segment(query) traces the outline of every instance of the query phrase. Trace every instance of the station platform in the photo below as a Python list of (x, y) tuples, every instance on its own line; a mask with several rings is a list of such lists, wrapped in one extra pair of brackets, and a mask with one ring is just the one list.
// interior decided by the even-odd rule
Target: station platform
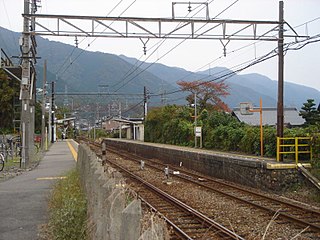
[[(145, 142), (123, 139), (113, 139), (109, 138), (104, 140), (106, 144), (117, 149), (122, 149), (143, 157), (160, 159), (165, 163), (174, 166), (183, 166), (209, 176), (218, 178), (248, 186), (273, 191), (282, 191), (298, 183), (301, 179), (297, 164), (294, 161), (290, 162), (278, 162), (274, 159), (257, 156), (250, 156), (242, 154), (232, 153), (180, 146)], [(304, 162), (302, 165), (306, 168), (311, 167), (310, 163)]]
[[(178, 150), (184, 152), (196, 153), (200, 154), (209, 155), (237, 160), (246, 162), (247, 161), (254, 163), (258, 162), (262, 164), (265, 169), (296, 169), (297, 165), (294, 160), (286, 160), (282, 162), (278, 161), (274, 158), (257, 156), (231, 152), (227, 152), (214, 150), (210, 150), (202, 148), (197, 148), (182, 146), (166, 144), (156, 143), (144, 142), (125, 139), (107, 139), (115, 142), (131, 143), (160, 148), (171, 150)], [(299, 163), (306, 168), (310, 168), (311, 164), (307, 160)]]
[(72, 140), (66, 140), (54, 143), (44, 155), (38, 166), (33, 170), (24, 172), (20, 175), (0, 183), (0, 240), (5, 240), (12, 239), (17, 240), (34, 239), (38, 239), (38, 230), (42, 225), (47, 223), (48, 218), (47, 209), (48, 198), (54, 182), (62, 178), (64, 174), (75, 166), (78, 144)]

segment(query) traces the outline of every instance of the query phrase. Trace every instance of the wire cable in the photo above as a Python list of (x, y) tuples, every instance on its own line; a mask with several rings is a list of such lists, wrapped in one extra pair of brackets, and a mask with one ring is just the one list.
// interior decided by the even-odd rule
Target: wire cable
[[(164, 38), (157, 43), (153, 45), (150, 49), (150, 50), (156, 47), (156, 48), (143, 62), (142, 60), (138, 66), (136, 66), (137, 64), (144, 55), (144, 54), (137, 60), (136, 61), (132, 67), (126, 72), (120, 81), (112, 86), (110, 87), (115, 87), (128, 78), (138, 70), (139, 70), (142, 65), (145, 64), (148, 59), (162, 46), (167, 39), (168, 38)], [(135, 76), (120, 87), (115, 91), (117, 91), (119, 90), (130, 82), (138, 76), (144, 71), (137, 73), (136, 76)], [(203, 7), (193, 15), (190, 19), (196, 15), (202, 10), (205, 8)], [(174, 31), (180, 27), (181, 23), (180, 23), (175, 27)], [(191, 10), (194, 11), (202, 6), (200, 5), (198, 5), (195, 9)], [(207, 4), (211, 4), (214, 0), (212, 0)], [(186, 18), (191, 12), (190, 12), (184, 17)], [(157, 61), (161, 60), (159, 59), (159, 57)], [(207, 0), (208, 3), (209, 0)]]
[[(192, 37), (191, 33), (187, 38), (184, 39), (179, 43), (168, 51), (155, 61), (148, 65), (147, 67), (143, 69), (133, 77), (123, 84), (118, 88), (114, 91), (119, 91), (119, 90), (137, 77), (148, 69), (164, 57), (166, 56), (183, 43), (191, 37)], [(143, 64), (144, 64), (146, 60), (152, 56), (155, 52), (162, 44), (161, 45), (157, 47), (145, 61), (141, 62), (138, 68)], [(236, 0), (224, 10), (228, 9), (232, 6), (237, 2), (240, 0)], [(208, 23), (206, 23), (196, 31), (194, 32), (196, 33), (205, 27)], [(209, 4), (213, 2), (213, 0), (209, 3)], [(219, 13), (217, 16), (218, 16), (221, 14)], [(167, 39), (165, 38), (163, 42)]]
[[(245, 66), (238, 69), (225, 74), (214, 78), (207, 81), (201, 82), (203, 79), (207, 78), (207, 76), (204, 78), (199, 80), (199, 83), (200, 84), (194, 86), (199, 86), (206, 83), (221, 80), (225, 80), (242, 71), (250, 67), (270, 59), (276, 56), (278, 56), (277, 49), (276, 47), (275, 49), (257, 59), (251, 60), (252, 62)], [(287, 53), (287, 51), (292, 50), (298, 50), (311, 43), (313, 43), (320, 42), (320, 39), (316, 39), (316, 38), (320, 38), (320, 34), (319, 34), (312, 37), (310, 38), (315, 40), (310, 41), (310, 39), (308, 39), (309, 41), (305, 40), (298, 42), (294, 42), (287, 44), (286, 43), (286, 48), (284, 48), (284, 52)], [(149, 96), (159, 96), (168, 95), (184, 91), (180, 89), (181, 90), (177, 90), (169, 92), (165, 94), (152, 94)], [(297, 44), (302, 42), (306, 42), (304, 44), (295, 48), (288, 47)], [(218, 74), (223, 72), (228, 70), (225, 70), (218, 73)], [(237, 66), (243, 65), (243, 63), (242, 63)]]
[[(2, 0), (3, 6), (6, 14), (6, 18), (7, 17), (10, 29), (12, 29), (11, 23), (8, 13), (5, 3), (5, 2), (6, 1)], [(11, 35), (13, 42), (11, 43), (15, 43), (16, 41), (14, 37), (13, 31), (12, 33), (11, 31)], [(10, 50), (6, 44), (6, 43), (2, 37), (1, 35), (1, 37), (2, 39), (4, 44), (8, 51), (10, 51)], [(15, 49), (19, 51), (16, 52), (18, 53), (20, 52), (18, 47)], [(16, 46), (16, 44), (13, 45)], [(10, 55), (12, 55), (11, 53)]]
[[(68, 60), (72, 56), (74, 52), (78, 47), (76, 45), (71, 52), (68, 56), (69, 57), (66, 57), (63, 63), (59, 69), (57, 70), (56, 75), (58, 75), (58, 74), (64, 66)], [(107, 16), (111, 14), (123, 1), (124, 0), (120, 0), (107, 14)], [(83, 50), (84, 52), (97, 38), (97, 37)], [(81, 40), (79, 44), (80, 45), (87, 37), (87, 36)], [(72, 65), (75, 60), (72, 62), (71, 62), (69, 66)], [(64, 75), (62, 74), (69, 68), (67, 67), (63, 73), (60, 75)], [(82, 54), (83, 53), (79, 54), (77, 58)], [(99, 26), (97, 25), (94, 29), (95, 29)], [(104, 32), (107, 28), (104, 28), (106, 29), (102, 32)], [(131, 3), (130, 7), (132, 5)]]
[[(199, 68), (194, 72), (188, 74), (176, 81), (180, 81), (190, 76), (195, 75), (197, 71), (199, 71), (205, 67), (222, 58), (223, 58), (223, 55), (219, 56), (221, 57), (218, 57), (210, 62), (211, 63), (208, 63)], [(257, 42), (262, 43), (264, 43), (258, 40), (254, 42), (231, 51), (226, 54), (228, 54), (233, 53), (251, 46), (257, 43)], [(304, 24), (312, 22), (316, 20), (320, 19), (320, 17), (319, 17), (302, 24), (295, 27), (294, 28), (304, 25)], [(296, 49), (286, 49), (289, 50), (296, 50), (300, 49), (305, 46), (303, 46)], [(299, 42), (293, 42), (290, 44), (295, 44)], [(212, 75), (210, 75), (206, 77), (210, 77)], [(311, 39), (313, 38), (309, 38), (307, 39)], [(318, 35), (314, 36), (317, 37), (317, 36)], [(310, 43), (305, 44), (306, 45)], [(318, 41), (313, 41), (316, 42)], [(227, 71), (229, 70), (224, 70)], [(274, 49), (273, 51), (275, 51)]]

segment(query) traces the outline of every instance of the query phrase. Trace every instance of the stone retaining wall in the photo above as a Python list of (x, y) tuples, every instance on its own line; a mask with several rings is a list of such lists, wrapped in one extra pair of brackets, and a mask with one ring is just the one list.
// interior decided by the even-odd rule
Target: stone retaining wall
[[(86, 145), (79, 145), (78, 150), (77, 168), (80, 174), (81, 183), (87, 196), (88, 220), (90, 239), (99, 240), (129, 240), (146, 239), (144, 235), (149, 233), (151, 229), (147, 229), (141, 233), (141, 222), (142, 216), (141, 201), (136, 199), (128, 203), (126, 186), (122, 175), (113, 168), (109, 166), (102, 166), (101, 161)], [(156, 239), (161, 240), (165, 238), (156, 235)]]
[(149, 143), (125, 140), (113, 139), (105, 139), (107, 145), (111, 146), (131, 152), (141, 156), (160, 159), (165, 163), (173, 164), (178, 166), (182, 163), (184, 167), (197, 171), (210, 176), (224, 179), (244, 185), (265, 190), (278, 191), (282, 191), (299, 182), (301, 179), (296, 169), (269, 169), (267, 161), (252, 158), (248, 159), (244, 157), (237, 157), (233, 155), (218, 154), (208, 151), (170, 145)]

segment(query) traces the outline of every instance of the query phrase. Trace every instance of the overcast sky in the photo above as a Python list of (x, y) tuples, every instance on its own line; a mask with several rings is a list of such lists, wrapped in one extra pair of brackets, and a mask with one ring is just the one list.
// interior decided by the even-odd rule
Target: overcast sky
[[(277, 42), (257, 42), (251, 45), (253, 42), (243, 41), (231, 41), (227, 46), (227, 56), (223, 58), (223, 47), (219, 41), (209, 40), (188, 40), (184, 42), (164, 57), (169, 50), (181, 43), (181, 40), (167, 40), (152, 56), (149, 50), (146, 56), (143, 55), (142, 44), (139, 39), (101, 39), (96, 40), (90, 39), (83, 40), (79, 47), (92, 51), (99, 51), (137, 58), (143, 60), (148, 57), (148, 62), (153, 62), (160, 58), (159, 63), (183, 68), (191, 71), (206, 70), (210, 67), (220, 66), (230, 68), (265, 54), (277, 47)], [(278, 20), (279, 0), (209, 0), (209, 13), (211, 18), (219, 14), (218, 18), (225, 19), (268, 20)], [(289, 51), (285, 57), (285, 81), (293, 82), (320, 89), (320, 41), (306, 46), (298, 51)], [(320, 0), (284, 0), (285, 19), (292, 27), (301, 26), (294, 29), (300, 34), (312, 36), (320, 34)], [(121, 0), (41, 0), (41, 7), (37, 13), (42, 14), (60, 14), (106, 16)], [(119, 16), (125, 9), (128, 9), (120, 16), (131, 17), (171, 17), (171, 0), (122, 0), (119, 6), (108, 16)], [(21, 33), (23, 20), (21, 16), (23, 9), (23, 0), (0, 0), (0, 26)], [(267, 76), (277, 81), (277, 58), (274, 58), (247, 69), (241, 73), (259, 73)], [(175, 9), (177, 15), (182, 17), (188, 15), (187, 5), (178, 5)], [(54, 40), (74, 45), (74, 38), (55, 38)], [(150, 47), (159, 42), (159, 40), (150, 40), (146, 47)], [(206, 15), (202, 10), (196, 17), (202, 18)], [(247, 45), (249, 46), (238, 51), (233, 51)], [(295, 39), (286, 39), (287, 43)], [(133, 3), (129, 9), (126, 8)]]

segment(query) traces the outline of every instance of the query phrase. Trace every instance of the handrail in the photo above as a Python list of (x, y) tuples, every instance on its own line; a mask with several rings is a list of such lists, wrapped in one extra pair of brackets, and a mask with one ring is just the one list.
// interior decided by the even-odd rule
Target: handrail
[[(310, 154), (310, 160), (312, 160), (312, 147), (311, 145), (312, 137), (277, 137), (277, 153), (276, 160), (278, 161), (280, 160), (280, 156), (286, 154), (294, 154), (295, 156), (295, 160), (296, 164), (298, 164), (299, 158), (299, 154)], [(309, 140), (308, 143), (299, 143), (300, 140)], [(303, 150), (298, 147), (304, 147), (304, 148)], [(308, 147), (306, 151), (305, 149), (306, 147)], [(293, 140), (295, 141), (293, 143), (292, 139)], [(285, 149), (289, 148), (289, 150)], [(290, 142), (285, 142), (288, 141)]]

